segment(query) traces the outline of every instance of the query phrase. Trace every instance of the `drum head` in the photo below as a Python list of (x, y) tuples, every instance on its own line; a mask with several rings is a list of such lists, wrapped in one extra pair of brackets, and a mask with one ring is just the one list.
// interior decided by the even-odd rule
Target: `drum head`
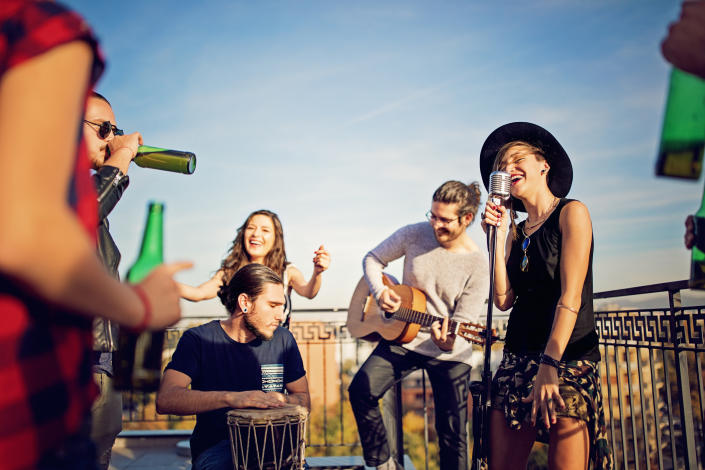
[(252, 408), (243, 408), (230, 410), (227, 414), (228, 422), (245, 420), (249, 422), (258, 423), (274, 422), (286, 419), (299, 418), (302, 420), (308, 416), (308, 410), (303, 406), (292, 404), (287, 404), (279, 408), (262, 409)]

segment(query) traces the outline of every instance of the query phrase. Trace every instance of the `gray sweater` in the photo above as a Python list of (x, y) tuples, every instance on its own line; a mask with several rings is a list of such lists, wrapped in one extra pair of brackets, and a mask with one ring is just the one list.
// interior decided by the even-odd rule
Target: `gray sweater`
[[(423, 222), (402, 227), (372, 250), (363, 258), (363, 269), (365, 277), (375, 298), (379, 298), (384, 288), (382, 281), (382, 272), (389, 262), (404, 256), (403, 284), (417, 288), (424, 292), (427, 298), (427, 312), (440, 317), (448, 316), (457, 321), (484, 322), (485, 303), (489, 288), (489, 266), (486, 257), (480, 252), (461, 253), (451, 252), (440, 246), (429, 223)], [(422, 328), (415, 339), (403, 346), (408, 349), (429, 356), (444, 360), (467, 362), (472, 352), (471, 344), (462, 338), (457, 336), (452, 352), (444, 352), (435, 345), (428, 330)]]

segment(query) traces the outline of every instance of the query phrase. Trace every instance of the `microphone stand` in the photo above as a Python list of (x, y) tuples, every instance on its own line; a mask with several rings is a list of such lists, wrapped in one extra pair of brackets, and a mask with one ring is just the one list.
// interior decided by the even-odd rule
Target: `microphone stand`
[(491, 408), (491, 392), (492, 374), (490, 365), (492, 338), (492, 323), (494, 292), (494, 272), (496, 253), (496, 226), (488, 225), (487, 237), (488, 243), (490, 268), (489, 277), (489, 294), (486, 321), (485, 335), (484, 362), (480, 392), (480, 403), (473, 406), (473, 426), (474, 442), (473, 449), (472, 470), (478, 470), (489, 467), (489, 415)]

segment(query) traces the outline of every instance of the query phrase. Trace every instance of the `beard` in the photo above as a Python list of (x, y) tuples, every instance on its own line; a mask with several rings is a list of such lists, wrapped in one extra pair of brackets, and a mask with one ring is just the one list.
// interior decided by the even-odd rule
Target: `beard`
[(435, 235), (437, 240), (442, 237), (449, 235), (450, 232), (446, 229), (437, 229), (439, 230), (435, 230), (434, 233)]
[(272, 339), (273, 335), (263, 331), (257, 328), (250, 320), (249, 316), (257, 313), (253, 312), (250, 314), (243, 314), (244, 321), (246, 328), (252, 332), (257, 338), (264, 341), (268, 341)]
[(449, 242), (454, 240), (460, 236), (463, 232), (454, 232), (445, 228), (441, 228), (433, 231), (436, 239), (439, 243), (441, 242)]

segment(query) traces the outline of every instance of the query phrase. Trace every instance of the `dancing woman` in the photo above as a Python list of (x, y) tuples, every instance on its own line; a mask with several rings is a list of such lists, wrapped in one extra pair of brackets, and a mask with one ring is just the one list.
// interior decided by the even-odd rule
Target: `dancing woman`
[[(496, 225), (498, 239), (494, 272), (494, 304), (502, 311), (512, 308), (509, 319), (503, 358), (492, 384), (492, 407), (490, 418), (490, 469), (525, 468), (534, 440), (549, 443), (549, 468), (587, 470), (590, 460), (594, 468), (612, 468), (611, 454), (607, 442), (598, 368), (600, 355), (593, 312), (592, 267), (593, 243), (591, 221), (587, 207), (579, 201), (565, 198), (571, 186), (573, 173), (569, 157), (561, 145), (548, 131), (533, 123), (515, 122), (499, 127), (486, 139), (481, 151), (481, 171), (487, 188), (490, 171), (501, 170), (511, 174), (511, 209), (487, 203), (482, 226)], [(527, 219), (515, 225), (515, 211), (527, 212)], [(506, 237), (506, 247), (499, 241)]]
[(259, 210), (250, 214), (242, 225), (237, 229), (237, 234), (227, 255), (212, 278), (196, 287), (178, 284), (182, 298), (195, 302), (214, 298), (222, 285), (227, 284), (234, 274), (242, 267), (251, 263), (263, 264), (282, 277), (286, 294), (285, 317), (281, 325), (288, 328), (291, 309), (290, 294), (292, 289), (301, 296), (311, 299), (317, 295), (321, 285), (321, 274), (328, 269), (331, 257), (322, 244), (314, 253), (312, 276), (307, 282), (300, 270), (287, 260), (285, 249), (282, 224), (276, 214), (268, 210)]

